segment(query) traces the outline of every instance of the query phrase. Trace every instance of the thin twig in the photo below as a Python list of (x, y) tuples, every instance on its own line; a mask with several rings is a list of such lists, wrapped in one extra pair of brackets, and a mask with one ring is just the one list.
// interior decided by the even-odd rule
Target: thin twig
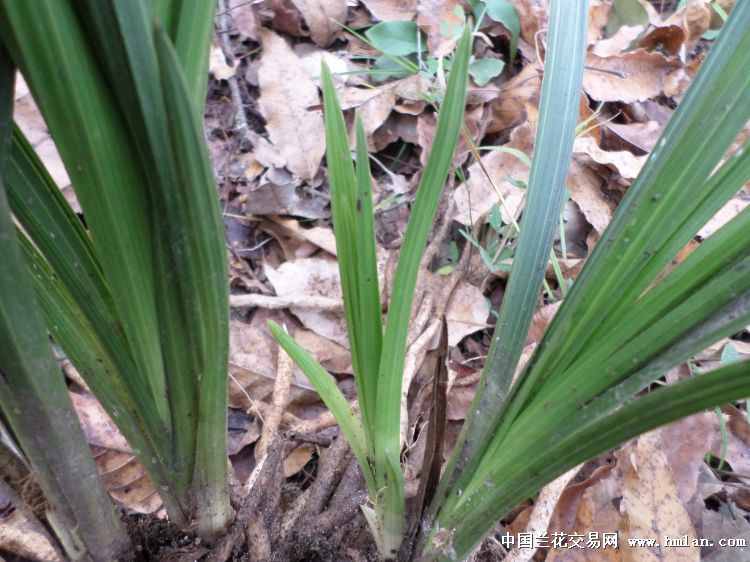
[(343, 311), (343, 304), (341, 300), (327, 297), (302, 295), (303, 296), (288, 296), (284, 297), (255, 294), (230, 295), (230, 306), (233, 308), (260, 308), (277, 310), (295, 307), (296, 308), (314, 309), (324, 312), (338, 312)]
[(286, 409), (289, 400), (293, 371), (293, 363), (291, 359), (281, 346), (278, 346), (277, 367), (276, 378), (274, 384), (272, 407), (266, 417), (261, 436), (255, 450), (256, 459), (262, 458), (265, 454), (270, 444), (278, 435), (279, 428), (283, 414)]

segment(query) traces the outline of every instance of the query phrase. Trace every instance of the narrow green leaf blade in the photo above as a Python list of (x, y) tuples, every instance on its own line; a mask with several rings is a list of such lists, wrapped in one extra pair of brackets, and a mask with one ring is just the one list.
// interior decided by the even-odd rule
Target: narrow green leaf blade
[(356, 417), (347, 401), (337, 386), (332, 376), (301, 346), (280, 326), (273, 321), (269, 321), (268, 326), (274, 337), (284, 350), (300, 368), (315, 387), (321, 398), (334, 416), (342, 432), (349, 443), (356, 458), (363, 472), (371, 494), (377, 492), (368, 460), (365, 438), (360, 420)]
[[(153, 0), (155, 13), (173, 44), (185, 76), (192, 103), (198, 116), (202, 116), (208, 80), (208, 65), (213, 27), (213, 21), (216, 8), (216, 0)], [(120, 4), (126, 4), (127, 0)]]
[[(196, 364), (192, 366), (190, 383), (194, 388), (198, 416), (197, 420), (175, 417), (175, 426), (180, 421), (186, 430), (188, 425), (195, 422), (195, 473), (193, 477), (193, 491), (197, 498), (202, 517), (200, 525), (201, 535), (206, 537), (219, 536), (230, 522), (232, 515), (229, 499), (227, 467), (227, 379), (229, 311), (226, 256), (223, 225), (213, 174), (205, 143), (202, 124), (193, 110), (186, 83), (173, 48), (162, 31), (155, 29), (156, 52), (159, 63), (164, 106), (177, 184), (163, 187), (164, 208), (169, 229), (166, 261), (175, 269), (168, 279), (175, 284), (180, 316), (187, 324), (181, 327), (186, 339), (175, 346), (193, 345)], [(180, 379), (170, 373), (170, 392), (175, 391)]]
[[(577, 415), (561, 422), (561, 431), (547, 434), (545, 442), (532, 442), (525, 436), (522, 449), (504, 451), (502, 464), (498, 463), (491, 482), (475, 491), (462, 494), (460, 506), (446, 525), (453, 530), (455, 559), (465, 556), (494, 524), (498, 517), (522, 500), (532, 495), (545, 484), (575, 465), (648, 430), (714, 406), (750, 396), (750, 362), (740, 362), (678, 383), (647, 394), (611, 413), (593, 416), (589, 419)], [(426, 560), (451, 560), (436, 549), (427, 552)], [(536, 467), (530, 472), (528, 466)], [(519, 434), (525, 430), (519, 428)]]
[(356, 206), (358, 180), (351, 157), (345, 123), (331, 75), (327, 65), (323, 62), (321, 70), (326, 138), (326, 153), (332, 204), (333, 225), (336, 236), (337, 255), (354, 373), (361, 413), (369, 451), (372, 446), (370, 442), (375, 431), (374, 417), (377, 381), (373, 375), (372, 364), (366, 365), (365, 355), (372, 359), (366, 348), (369, 342), (363, 339), (365, 327), (362, 314), (366, 311), (369, 304), (364, 302), (362, 292), (366, 288), (360, 274), (371, 267), (360, 263), (358, 253), (361, 244), (363, 250), (367, 242), (363, 236), (358, 236), (359, 227), (356, 221), (358, 213)]
[(132, 143), (87, 39), (74, 7), (64, 2), (17, 3), (4, 1), (0, 6), (0, 31), (12, 55), (26, 79), (57, 145), (83, 210), (116, 311), (136, 362), (152, 392), (154, 406), (171, 432), (153, 284), (152, 233), (148, 218), (146, 183), (138, 167), (133, 165)]
[(501, 416), (513, 373), (520, 356), (537, 303), (562, 206), (578, 116), (587, 29), (587, 0), (572, 2), (551, 2), (550, 27), (542, 88), (540, 112), (528, 191), (528, 201), (524, 210), (522, 226), (509, 283), (505, 293), (480, 384), (458, 441), (441, 484), (442, 494), (459, 479), (465, 471), (470, 479), (472, 467), (477, 463)]
[[(627, 307), (638, 294), (632, 291), (633, 285), (645, 288), (654, 279), (643, 275), (646, 268), (653, 277), (672, 259), (659, 250), (664, 246), (681, 247), (693, 234), (681, 228), (694, 214), (696, 207), (705, 203), (707, 197), (698, 189), (712, 185), (708, 179), (731, 143), (750, 117), (750, 75), (744, 71), (750, 64), (750, 4), (739, 4), (732, 14), (638, 178), (629, 189), (612, 221), (575, 283), (563, 306), (554, 319), (529, 369), (533, 369), (534, 377), (560, 371), (588, 344), (593, 334), (604, 325), (608, 314), (617, 307)], [(694, 158), (685, 158), (685, 154), (700, 155)], [(679, 230), (682, 240), (673, 236)]]
[(18, 242), (4, 188), (11, 143), (14, 75), (15, 69), (4, 47), (0, 43), (0, 253), (3, 257), (3, 265), (0, 269), (0, 407), (24, 453), (31, 463), (39, 483), (67, 531), (79, 543), (69, 545), (71, 556), (90, 557), (97, 560), (121, 558), (130, 550), (127, 537), (107, 493), (97, 477), (96, 468), (68, 395), (64, 381), (54, 362), (43, 321), (36, 304)]
[(391, 301), (389, 305), (378, 384), (375, 439), (376, 466), (383, 472), (376, 474), (382, 501), (378, 503), (382, 516), (381, 523), (387, 536), (401, 537), (403, 533), (403, 475), (400, 463), (400, 406), (404, 361), (408, 336), (409, 320), (419, 267), (462, 125), (466, 99), (466, 87), (472, 42), (471, 30), (467, 26), (456, 50), (443, 102), (439, 111), (435, 139), (420, 182), (416, 200), (411, 212), (394, 279)]
[(372, 199), (372, 182), (367, 144), (364, 128), (359, 114), (355, 116), (356, 139), (356, 170), (357, 186), (355, 212), (358, 278), (360, 289), (359, 317), (362, 323), (358, 340), (361, 344), (360, 376), (364, 379), (368, 395), (374, 399), (377, 393), (377, 380), (382, 349), (382, 341), (383, 337), (380, 292), (378, 277), (374, 217)]

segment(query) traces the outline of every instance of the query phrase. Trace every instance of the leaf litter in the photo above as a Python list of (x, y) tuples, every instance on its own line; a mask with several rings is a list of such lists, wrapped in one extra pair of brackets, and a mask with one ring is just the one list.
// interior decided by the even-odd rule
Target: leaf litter
[[(248, 478), (272, 452), (276, 435), (293, 436), (283, 451), (277, 483), (294, 489), (288, 507), (306, 497), (315, 472), (324, 480), (337, 427), (300, 371), (287, 362), (265, 328), (269, 317), (280, 323), (335, 376), (345, 395), (353, 400), (352, 373), (341, 300), (324, 159), (325, 143), (316, 70), (323, 56), (337, 73), (339, 96), (350, 121), (355, 108), (361, 113), (372, 157), (381, 290), (386, 298), (418, 174), (435, 132), (431, 103), (440, 90), (442, 58), (451, 52), (456, 28), (466, 6), (458, 2), (435, 3), (431, 0), (365, 0), (361, 3), (326, 0), (322, 3), (225, 0), (217, 23), (224, 39), (214, 45), (205, 125), (229, 232), (233, 314), (231, 329), (229, 387), (230, 457), (241, 484), (251, 488)], [(486, 42), (476, 41), (475, 57), (504, 63), (499, 73), (471, 85), (466, 117), (480, 160), (464, 141), (455, 158), (460, 170), (441, 205), (441, 227), (436, 229), (423, 268), (413, 314), (404, 409), (406, 447), (417, 455), (424, 425), (419, 396), (426, 382), (423, 363), (439, 340), (434, 317), (445, 314), (448, 324), (449, 372), (447, 456), (471, 401), (508, 273), (489, 269), (470, 242), (500, 244), (509, 251), (503, 263), (511, 266), (515, 235), (510, 223), (522, 217), (529, 168), (517, 153), (532, 157), (547, 14), (544, 1), (514, 1), (519, 27), (485, 18), (478, 27)], [(568, 186), (569, 194), (555, 248), (566, 281), (571, 283), (654, 144), (704, 57), (706, 34), (721, 27), (707, 3), (691, 1), (676, 11), (676, 3), (614, 0), (591, 6), (582, 118), (593, 117), (576, 141)], [(496, 540), (502, 530), (589, 534), (619, 532), (620, 539), (674, 536), (725, 538), (750, 537), (750, 427), (744, 410), (728, 405), (720, 413), (706, 412), (646, 434), (544, 487), (536, 503), (519, 506), (478, 552), (479, 559), (496, 560), (509, 550)], [(129, 448), (93, 397), (71, 376), (74, 402), (108, 490), (128, 510), (159, 514), (161, 502)], [(418, 43), (420, 71), (400, 77), (377, 58), (384, 56), (348, 31), (383, 22), (407, 22), (424, 34), (425, 44)], [(544, 549), (510, 553), (510, 560), (675, 560), (728, 560), (719, 548), (636, 549), (613, 550)], [(29, 94), (20, 81), (14, 114), (71, 204), (77, 208), (65, 171)], [(559, 305), (562, 292), (550, 266), (547, 276), (553, 293), (541, 296), (524, 355), (527, 359)], [(728, 349), (745, 360), (750, 357), (747, 330), (694, 358), (700, 370), (719, 366)], [(698, 243), (747, 206), (750, 196), (745, 187), (699, 232)], [(278, 541), (303, 532), (298, 522), (311, 520), (287, 512), (288, 527)], [(340, 480), (350, 495), (359, 485), (355, 474)], [(329, 482), (330, 505), (341, 505), (341, 493)], [(666, 376), (667, 383), (690, 374), (680, 368)], [(438, 297), (436, 290), (448, 277), (451, 287)], [(339, 534), (335, 544), (345, 553), (348, 542)], [(500, 219), (498, 230), (489, 223), (493, 211)], [(519, 44), (511, 64), (510, 42)], [(321, 504), (308, 513), (327, 513)], [(319, 543), (312, 551), (327, 552)]]

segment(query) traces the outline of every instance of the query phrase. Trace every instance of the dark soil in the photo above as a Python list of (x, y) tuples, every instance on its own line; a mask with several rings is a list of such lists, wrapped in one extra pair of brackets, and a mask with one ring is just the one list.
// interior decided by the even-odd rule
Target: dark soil
[(208, 552), (208, 548), (194, 534), (182, 531), (167, 521), (160, 519), (154, 515), (136, 514), (138, 515), (127, 515), (122, 519), (131, 538), (136, 559), (142, 561), (186, 562), (190, 560), (198, 560)]

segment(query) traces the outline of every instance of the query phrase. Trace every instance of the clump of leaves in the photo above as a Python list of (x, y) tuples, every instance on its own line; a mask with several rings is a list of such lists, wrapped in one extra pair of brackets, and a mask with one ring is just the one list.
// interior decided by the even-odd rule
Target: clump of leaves
[(88, 1), (18, 2), (0, 1), (0, 41), (24, 76), (43, 115), (70, 176), (85, 219), (85, 226), (68, 204), (21, 132), (15, 129), (4, 184), (38, 302), (53, 340), (67, 355), (122, 432), (158, 490), (172, 521), (186, 528), (197, 517), (199, 532), (208, 539), (219, 535), (231, 521), (226, 454), (228, 298), (224, 233), (201, 122), (214, 8), (213, 2)]
[[(576, 128), (587, 31), (587, 1), (552, 2), (538, 127), (527, 197), (509, 281), (477, 394), (434, 497), (424, 511), (416, 553), (427, 561), (463, 559), (504, 513), (571, 467), (649, 429), (723, 402), (750, 395), (750, 367), (747, 362), (735, 363), (643, 395), (639, 392), (667, 371), (713, 342), (739, 330), (750, 322), (750, 244), (750, 210), (741, 213), (665, 276), (662, 270), (695, 233), (750, 177), (750, 152), (746, 143), (717, 169), (728, 148), (750, 116), (750, 76), (742, 71), (750, 62), (750, 4), (738, 4), (662, 137), (573, 286), (539, 346), (512, 388), (511, 384), (536, 305), (559, 219)], [(401, 373), (417, 267), (458, 134), (471, 44), (466, 30), (453, 60), (448, 87), (439, 113), (437, 137), (423, 175), (404, 241), (384, 334), (381, 330), (379, 294), (375, 272), (369, 173), (363, 133), (358, 125), (357, 169), (352, 165), (343, 120), (329, 75), (324, 68), (324, 92), (333, 211), (346, 313), (361, 415), (354, 414), (330, 375), (278, 326), (272, 326), (273, 334), (304, 371), (336, 417), (362, 468), (375, 509), (363, 507), (384, 559), (394, 556), (404, 534), (404, 503), (399, 433)]]

